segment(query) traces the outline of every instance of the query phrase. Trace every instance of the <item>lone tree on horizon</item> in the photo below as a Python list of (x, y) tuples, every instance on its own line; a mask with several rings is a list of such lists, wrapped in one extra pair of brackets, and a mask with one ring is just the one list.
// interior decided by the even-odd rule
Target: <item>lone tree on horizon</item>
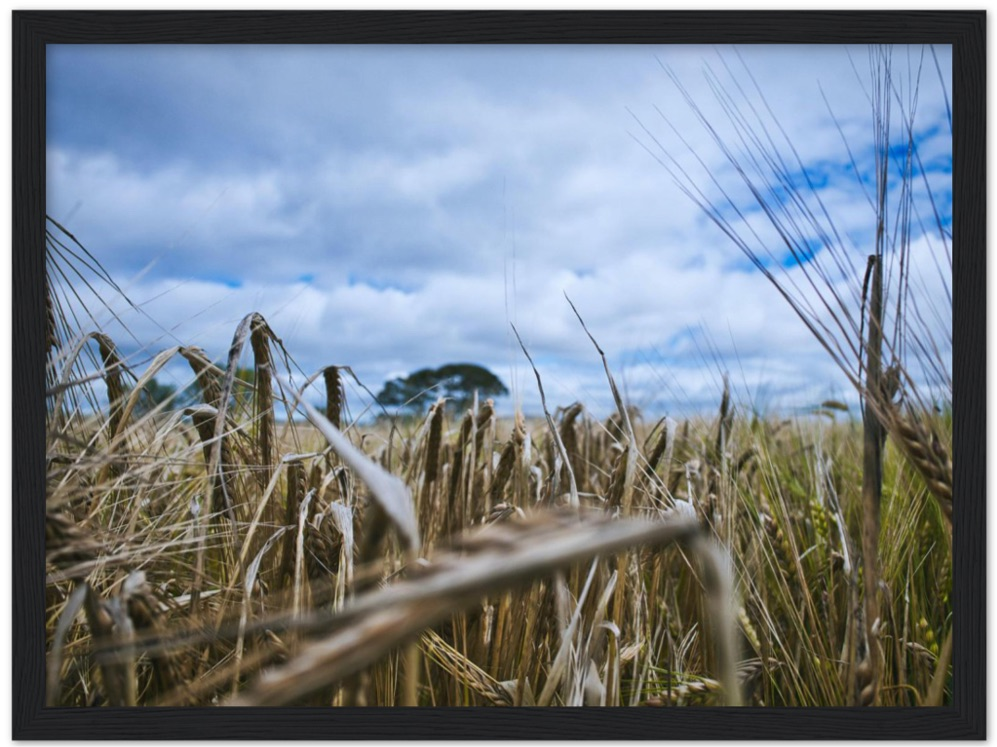
[(503, 396), (509, 393), (502, 381), (485, 367), (469, 363), (453, 363), (435, 369), (427, 368), (420, 369), (408, 375), (387, 381), (377, 397), (378, 403), (386, 407), (402, 408), (413, 413), (421, 413), (440, 396), (448, 398), (458, 410), (466, 409), (473, 401), (476, 391), (479, 398)]

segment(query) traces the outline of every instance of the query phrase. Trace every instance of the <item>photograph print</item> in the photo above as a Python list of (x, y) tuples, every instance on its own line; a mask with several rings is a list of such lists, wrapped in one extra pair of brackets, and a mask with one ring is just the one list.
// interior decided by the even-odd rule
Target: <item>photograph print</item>
[(452, 45), (48, 44), (46, 51), (46, 372), (45, 581), (46, 705), (73, 708), (128, 706), (702, 707), (952, 706), (953, 693), (953, 339), (953, 45)]

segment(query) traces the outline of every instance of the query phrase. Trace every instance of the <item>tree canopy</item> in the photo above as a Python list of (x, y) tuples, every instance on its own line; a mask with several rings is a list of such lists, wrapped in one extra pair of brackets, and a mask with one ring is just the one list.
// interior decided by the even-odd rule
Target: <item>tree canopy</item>
[(426, 368), (420, 369), (405, 377), (400, 377), (387, 381), (377, 397), (377, 402), (386, 407), (400, 408), (414, 412), (422, 412), (440, 396), (447, 397), (459, 410), (470, 406), (476, 391), (479, 398), (503, 396), (508, 394), (508, 390), (499, 378), (487, 369), (476, 364), (464, 363), (446, 364), (436, 369)]

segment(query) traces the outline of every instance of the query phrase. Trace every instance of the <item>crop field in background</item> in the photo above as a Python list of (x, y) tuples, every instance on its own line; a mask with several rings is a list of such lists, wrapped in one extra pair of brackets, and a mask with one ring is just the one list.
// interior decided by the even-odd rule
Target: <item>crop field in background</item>
[[(792, 418), (756, 411), (724, 387), (713, 412), (679, 420), (642, 413), (623, 398), (597, 333), (575, 312), (616, 408), (609, 418), (596, 418), (584, 402), (556, 402), (543, 392), (543, 367), (533, 368), (544, 411), (499, 418), (493, 401), (481, 397), (464, 409), (441, 397), (421, 415), (375, 410), (353, 418), (343, 394), (353, 371), (339, 365), (302, 373), (266, 318), (247, 309), (226, 356), (191, 345), (166, 348), (136, 369), (107, 333), (78, 321), (72, 287), (99, 279), (118, 292), (94, 257), (61, 225), (50, 221), (46, 529), (47, 703), (54, 706), (209, 705), (416, 706), (931, 706), (952, 701), (952, 436), (950, 364), (931, 332), (932, 304), (906, 274), (920, 173), (909, 125), (906, 151), (891, 144), (890, 105), (896, 106), (887, 52), (870, 55), (881, 87), (870, 92), (878, 159), (873, 166), (874, 246), (866, 257), (847, 257), (826, 209), (773, 153), (768, 131), (747, 138), (766, 177), (732, 163), (810, 287), (791, 286), (744, 229), (729, 223), (723, 204), (710, 202), (654, 138), (649, 150), (785, 299), (853, 385), (861, 405), (832, 401)], [(156, 375), (180, 359), (189, 365), (194, 401), (147, 398)], [(940, 270), (947, 284), (951, 271), (948, 229), (936, 212)], [(809, 248), (816, 235), (827, 245), (816, 257)], [(538, 352), (520, 342), (524, 365)]]
[[(146, 370), (133, 381), (105, 337), (94, 342), (103, 358), (112, 407), (93, 415), (61, 405), (51, 415), (47, 512), (50, 703), (65, 705), (117, 704), (628, 705), (716, 704), (736, 700), (753, 705), (846, 705), (869, 684), (864, 662), (861, 546), (862, 424), (830, 402), (823, 414), (792, 420), (753, 417), (724, 397), (714, 418), (650, 422), (626, 408), (604, 422), (590, 418), (581, 402), (553, 409), (550, 421), (498, 421), (488, 401), (461, 414), (437, 403), (425, 418), (363, 425), (344, 422), (337, 400), (339, 370), (327, 370), (331, 395), (324, 413), (309, 412), (313, 424), (274, 418), (274, 405), (293, 407), (295, 393), (272, 386), (269, 373), (282, 354), (264, 320), (254, 315), (241, 329), (258, 373), (250, 398), (223, 398), (233, 381), (194, 348), (165, 352), (186, 357), (197, 374), (206, 402), (175, 412), (166, 404), (137, 417), (133, 408)], [(888, 440), (884, 458), (877, 646), (883, 659), (879, 702), (897, 706), (947, 702), (951, 645), (949, 524), (921, 477)], [(950, 439), (951, 420), (932, 418), (934, 432)], [(323, 436), (337, 426), (343, 435), (330, 441)]]

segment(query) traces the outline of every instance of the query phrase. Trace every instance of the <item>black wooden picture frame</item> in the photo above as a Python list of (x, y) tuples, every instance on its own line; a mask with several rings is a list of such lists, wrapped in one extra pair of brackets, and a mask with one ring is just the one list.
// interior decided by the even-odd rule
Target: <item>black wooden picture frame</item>
[[(421, 12), (22, 12), (13, 13), (13, 494), (13, 738), (18, 739), (699, 739), (792, 738), (927, 739), (984, 738), (986, 733), (985, 544), (986, 407), (985, 12)], [(955, 498), (953, 579), (954, 637), (954, 706), (939, 708), (720, 709), (716, 708), (621, 709), (359, 709), (281, 708), (277, 709), (45, 708), (44, 532), (45, 458), (45, 296), (44, 292), (46, 44), (272, 43), (598, 43), (809, 43), (925, 43), (953, 45), (954, 308), (953, 319)]]

